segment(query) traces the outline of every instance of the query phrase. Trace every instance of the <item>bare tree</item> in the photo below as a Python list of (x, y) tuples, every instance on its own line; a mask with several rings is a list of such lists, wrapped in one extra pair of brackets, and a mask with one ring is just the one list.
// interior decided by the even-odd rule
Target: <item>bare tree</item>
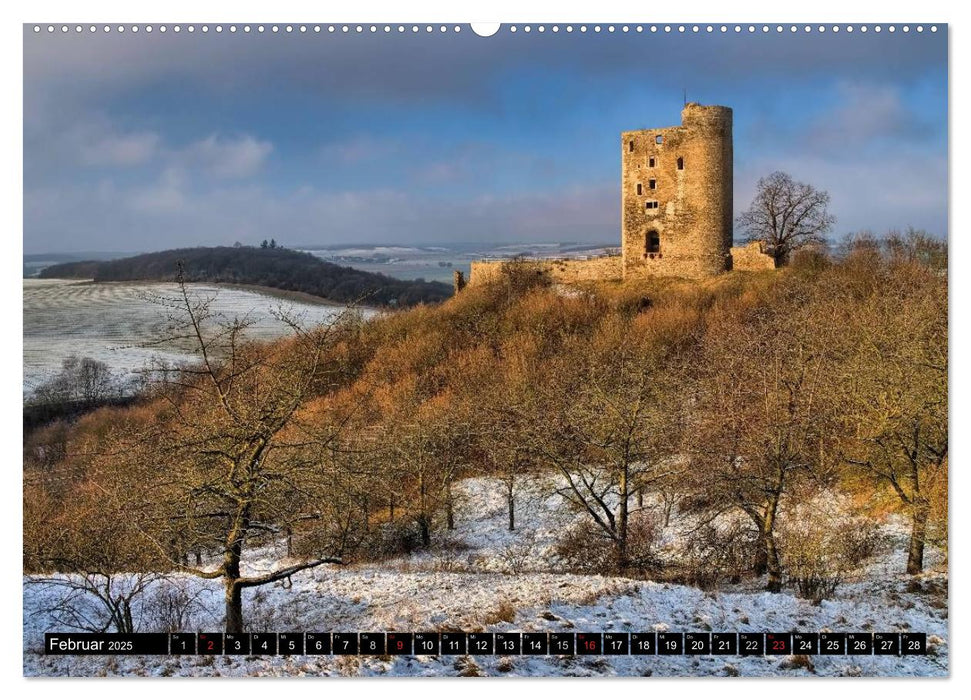
[(776, 536), (780, 506), (784, 498), (794, 495), (798, 479), (823, 478), (826, 466), (821, 459), (829, 434), (829, 417), (820, 388), (831, 367), (830, 359), (816, 341), (812, 326), (790, 306), (773, 311), (762, 309), (752, 318), (728, 318), (708, 329), (698, 367), (700, 378), (687, 449), (693, 460), (693, 481), (701, 499), (716, 513), (737, 509), (749, 517), (758, 535), (759, 549), (756, 571), (768, 573), (767, 590), (777, 593), (782, 587), (783, 567)]
[(739, 215), (737, 223), (747, 234), (746, 241), (761, 241), (780, 265), (786, 263), (794, 251), (808, 244), (822, 241), (823, 235), (830, 230), (836, 219), (826, 211), (830, 198), (829, 194), (808, 184), (795, 181), (786, 173), (777, 171), (758, 181), (756, 196), (748, 209)]
[(447, 397), (438, 397), (421, 403), (407, 401), (405, 409), (391, 418), (386, 428), (384, 457), (388, 474), (398, 483), (405, 498), (403, 506), (418, 527), (422, 544), (427, 547), (430, 543), (435, 513), (444, 507), (447, 530), (455, 529), (455, 495), (453, 487), (463, 462), (461, 446), (468, 441), (468, 426), (451, 414), (451, 405)]
[(644, 507), (632, 501), (638, 492), (655, 488), (673, 477), (680, 467), (674, 449), (679, 440), (681, 413), (673, 399), (674, 362), (666, 362), (665, 350), (650, 344), (640, 346), (622, 324), (608, 332), (600, 347), (590, 351), (586, 347), (565, 353), (565, 360), (547, 377), (537, 383), (538, 400), (523, 425), (529, 425), (527, 443), (538, 459), (557, 469), (567, 485), (559, 493), (585, 513), (614, 545), (616, 565), (623, 570), (632, 563), (629, 552), (631, 515)]
[[(175, 368), (163, 367), (156, 372), (155, 397), (168, 405), (163, 419), (131, 435), (127, 462), (132, 472), (155, 486), (136, 488), (146, 496), (138, 506), (155, 523), (155, 544), (178, 569), (202, 578), (220, 580), (225, 590), (225, 631), (243, 631), (242, 590), (286, 579), (300, 572), (327, 563), (343, 563), (342, 552), (333, 542), (347, 542), (347, 538), (317, 538), (329, 547), (302, 560), (261, 573), (245, 574), (243, 568), (245, 546), (255, 538), (289, 533), (294, 528), (324, 522), (322, 504), (338, 507), (344, 494), (329, 491), (346, 466), (330, 459), (350, 416), (301, 415), (307, 401), (341, 387), (346, 367), (328, 350), (350, 327), (338, 321), (306, 330), (284, 316), (293, 332), (288, 340), (266, 345), (245, 340), (246, 320), (223, 321), (210, 312), (211, 299), (195, 300), (180, 280), (180, 297), (171, 301), (175, 322), (164, 342), (194, 345), (200, 360), (197, 364)], [(192, 547), (216, 554), (216, 565), (190, 567), (184, 554)]]
[(529, 446), (527, 438), (529, 431), (528, 421), (531, 414), (529, 406), (531, 394), (528, 376), (513, 371), (505, 373), (500, 380), (483, 387), (467, 387), (469, 392), (477, 391), (475, 398), (476, 410), (470, 411), (474, 437), (476, 455), (484, 465), (487, 473), (498, 480), (507, 509), (507, 529), (514, 532), (517, 525), (517, 500), (526, 476), (535, 469), (536, 456)]
[(881, 485), (889, 485), (911, 519), (911, 533), (908, 548), (907, 573), (916, 575), (924, 569), (924, 553), (932, 504), (931, 495), (947, 481), (948, 451), (948, 364), (947, 281), (938, 268), (943, 243), (936, 250), (929, 240), (916, 236), (908, 241), (891, 237), (885, 244), (887, 259), (876, 258), (866, 249), (867, 266), (855, 266), (867, 277), (862, 280), (850, 277), (839, 295), (840, 302), (832, 304), (837, 323), (829, 342), (843, 348), (844, 361), (832, 386), (846, 426), (841, 447), (845, 460)]
[(496, 477), (500, 483), (507, 508), (507, 529), (515, 532), (517, 523), (516, 516), (517, 498), (521, 492), (524, 479), (532, 469), (534, 460), (527, 445), (518, 440), (523, 434), (522, 425), (518, 422), (516, 414), (511, 412), (492, 416), (488, 428), (481, 433), (478, 443), (485, 460), (488, 473)]
[(116, 379), (107, 364), (91, 357), (79, 357), (71, 355), (63, 360), (60, 372), (34, 390), (33, 403), (50, 404), (73, 404), (96, 405), (117, 397), (121, 391)]
[(137, 603), (151, 585), (165, 578), (162, 574), (151, 572), (119, 573), (110, 570), (94, 571), (82, 563), (78, 563), (79, 568), (88, 570), (48, 577), (32, 577), (28, 580), (31, 585), (44, 587), (62, 592), (48, 609), (43, 610), (57, 625), (88, 632), (101, 633), (111, 631), (124, 634), (138, 632), (141, 628), (139, 615), (136, 607)]

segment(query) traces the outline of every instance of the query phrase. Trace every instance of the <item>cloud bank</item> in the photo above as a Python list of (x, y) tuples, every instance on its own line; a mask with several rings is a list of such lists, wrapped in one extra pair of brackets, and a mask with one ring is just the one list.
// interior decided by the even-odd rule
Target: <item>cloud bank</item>
[(467, 31), (458, 35), (271, 36), (156, 34), (24, 35), (25, 252), (155, 249), (178, 245), (250, 243), (271, 236), (290, 245), (366, 242), (401, 243), (564, 241), (611, 242), (619, 237), (619, 131), (677, 122), (682, 96), (735, 108), (735, 211), (748, 205), (758, 178), (778, 168), (831, 192), (838, 233), (866, 228), (877, 232), (914, 225), (941, 236), (947, 234), (947, 33), (905, 36), (873, 35), (500, 35), (484, 40)]

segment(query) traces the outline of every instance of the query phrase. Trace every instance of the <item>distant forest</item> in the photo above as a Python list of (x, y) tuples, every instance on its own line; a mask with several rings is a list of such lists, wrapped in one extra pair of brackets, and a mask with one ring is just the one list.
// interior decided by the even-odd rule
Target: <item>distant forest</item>
[(311, 254), (277, 247), (205, 247), (176, 249), (105, 261), (86, 261), (61, 263), (44, 268), (39, 275), (43, 278), (92, 279), (98, 282), (147, 280), (156, 281), (174, 281), (181, 261), (186, 282), (198, 282), (256, 285), (309, 294), (337, 302), (356, 302), (372, 306), (405, 306), (443, 301), (451, 295), (451, 286), (441, 282), (403, 281), (384, 275), (367, 272), (326, 262)]

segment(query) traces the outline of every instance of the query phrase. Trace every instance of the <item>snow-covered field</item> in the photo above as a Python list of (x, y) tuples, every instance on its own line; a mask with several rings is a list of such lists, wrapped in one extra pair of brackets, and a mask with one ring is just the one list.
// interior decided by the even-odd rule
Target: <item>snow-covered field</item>
[[(483, 477), (461, 482), (457, 528), (429, 551), (376, 564), (321, 568), (295, 576), (289, 589), (281, 584), (245, 591), (244, 614), (251, 631), (621, 631), (817, 632), (822, 631), (927, 632), (930, 652), (927, 656), (894, 657), (828, 656), (805, 657), (631, 656), (627, 657), (431, 656), (395, 657), (47, 657), (42, 654), (44, 632), (60, 629), (45, 611), (63, 590), (24, 580), (24, 675), (283, 676), (322, 675), (415, 676), (497, 675), (530, 676), (839, 676), (943, 676), (948, 674), (947, 577), (938, 551), (929, 553), (930, 572), (915, 583), (903, 574), (903, 523), (892, 521), (882, 526), (893, 546), (867, 563), (862, 575), (840, 587), (837, 598), (817, 605), (789, 593), (767, 594), (754, 582), (713, 592), (680, 585), (623, 578), (556, 573), (553, 545), (559, 532), (579, 518), (539, 482), (529, 483), (520, 496), (519, 529), (508, 532), (502, 484)], [(165, 590), (181, 590), (191, 601), (185, 631), (220, 631), (222, 595), (216, 584), (174, 576)], [(157, 631), (157, 602), (161, 587), (147, 592), (140, 614), (141, 631)], [(251, 571), (272, 568), (283, 556), (282, 545), (273, 543), (254, 553)], [(679, 526), (673, 522), (664, 538), (677, 539)]]
[[(28, 395), (39, 385), (58, 372), (64, 359), (69, 356), (90, 357), (102, 361), (122, 377), (145, 366), (155, 356), (169, 361), (181, 361), (190, 355), (146, 346), (164, 327), (166, 310), (153, 300), (177, 297), (178, 289), (174, 283), (97, 283), (48, 279), (23, 279), (23, 336), (24, 394)], [(250, 338), (270, 339), (284, 334), (288, 328), (272, 314), (282, 308), (309, 325), (325, 322), (340, 312), (344, 307), (295, 301), (253, 291), (202, 284), (192, 284), (189, 289), (194, 298), (214, 297), (211, 309), (228, 320), (237, 317), (251, 319)]]

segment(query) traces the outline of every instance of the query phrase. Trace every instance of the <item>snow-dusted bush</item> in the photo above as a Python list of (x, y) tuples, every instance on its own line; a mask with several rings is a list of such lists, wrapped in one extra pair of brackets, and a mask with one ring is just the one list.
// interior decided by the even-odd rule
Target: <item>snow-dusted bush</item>
[(839, 585), (876, 553), (881, 541), (881, 536), (876, 525), (871, 519), (852, 515), (839, 500), (822, 497), (788, 511), (779, 528), (776, 540), (781, 550), (786, 577), (800, 597), (817, 602), (834, 596)]
[(535, 569), (538, 558), (538, 544), (535, 530), (520, 531), (519, 537), (512, 538), (499, 550), (499, 558), (506, 573), (519, 574)]
[(360, 549), (361, 554), (365, 559), (380, 560), (413, 553), (422, 547), (421, 537), (419, 529), (415, 521), (403, 519), (396, 521), (385, 523), (371, 531)]
[(459, 539), (445, 536), (437, 543), (432, 555), (434, 570), (444, 572), (455, 572), (469, 569), (469, 559), (468, 555), (469, 547)]
[(148, 629), (155, 632), (167, 632), (172, 633), (185, 631), (191, 629), (190, 622), (196, 613), (204, 609), (200, 599), (205, 590), (187, 580), (174, 578), (163, 581), (154, 588), (145, 605), (145, 612), (149, 619)]
[(757, 534), (748, 522), (739, 518), (724, 518), (717, 522), (710, 522), (696, 527), (683, 539), (683, 548), (678, 558), (677, 581), (705, 589), (711, 589), (724, 582), (737, 583), (752, 569), (758, 553), (759, 545)]
[(41, 597), (44, 601), (41, 611), (60, 628), (96, 633), (130, 633), (142, 631), (145, 621), (141, 605), (147, 591), (157, 582), (163, 579), (163, 575), (155, 573), (118, 574), (93, 572), (75, 574), (57, 574), (47, 577), (25, 578), (25, 584), (41, 588), (44, 592)]
[(584, 521), (566, 529), (555, 545), (554, 554), (561, 568), (570, 572), (584, 574), (606, 573), (613, 569), (615, 562), (615, 544), (605, 537), (600, 529)]
[(660, 571), (661, 563), (658, 554), (661, 532), (659, 520), (654, 514), (641, 512), (632, 514), (628, 529), (627, 552), (627, 567), (620, 566), (618, 541), (605, 536), (603, 529), (587, 521), (579, 522), (566, 530), (554, 547), (554, 554), (562, 569), (575, 573), (590, 574), (607, 574), (622, 571), (639, 571), (646, 575), (655, 575)]

